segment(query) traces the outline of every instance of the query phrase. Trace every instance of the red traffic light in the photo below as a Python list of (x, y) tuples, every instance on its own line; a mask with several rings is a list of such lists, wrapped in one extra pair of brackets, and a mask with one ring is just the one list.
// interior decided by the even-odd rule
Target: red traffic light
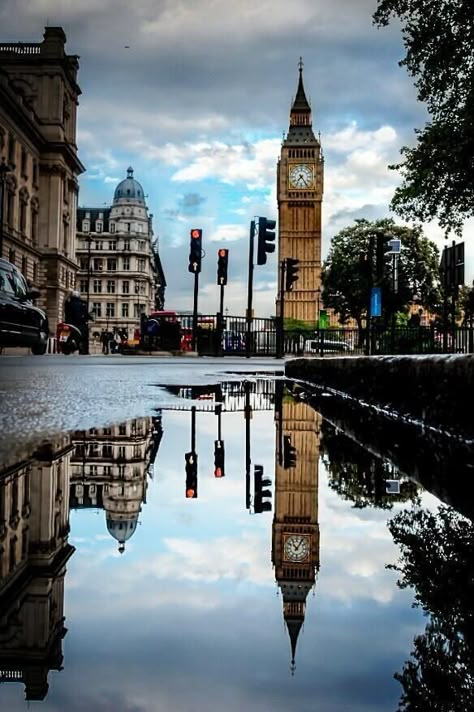
[(195, 490), (194, 490), (190, 488), (186, 490), (186, 498), (195, 498)]
[(221, 257), (226, 257), (229, 250), (223, 249), (222, 248), (218, 250), (218, 256)]
[(215, 470), (214, 474), (216, 478), (219, 478), (223, 477), (223, 473), (221, 468), (219, 467), (218, 466)]
[(190, 232), (191, 238), (196, 239), (200, 239), (202, 234), (202, 230), (198, 229), (192, 229)]

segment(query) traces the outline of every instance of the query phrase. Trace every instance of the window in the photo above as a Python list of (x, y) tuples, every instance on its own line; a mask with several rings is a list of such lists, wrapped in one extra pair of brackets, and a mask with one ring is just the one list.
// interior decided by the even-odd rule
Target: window
[(111, 318), (115, 317), (115, 304), (110, 302), (106, 304), (106, 316), (107, 318)]
[(10, 248), (9, 251), (9, 256), (8, 261), (13, 264), (15, 264), (16, 257), (16, 253), (14, 249)]
[(134, 304), (134, 317), (136, 318), (140, 317), (140, 315), (144, 310), (145, 309), (144, 305), (136, 304)]
[(82, 232), (87, 233), (89, 232), (90, 228), (90, 224), (88, 220), (83, 220), (82, 223)]
[(81, 271), (87, 271), (88, 269), (88, 259), (86, 258), (80, 258), (79, 262)]
[(111, 233), (115, 233), (116, 229), (116, 227), (115, 223), (111, 223), (110, 226), (110, 231)]
[(33, 267), (33, 282), (36, 284), (38, 280), (38, 263), (36, 262), (34, 262)]
[(96, 221), (95, 228), (96, 226), (96, 231), (97, 233), (101, 233), (103, 228), (102, 222), (98, 221)]
[(113, 455), (112, 445), (110, 444), (104, 444), (102, 448), (102, 457), (107, 458), (111, 458)]
[(117, 260), (114, 258), (111, 258), (107, 259), (107, 270), (110, 271), (116, 271), (117, 267)]
[(22, 257), (21, 264), (21, 270), (24, 276), (25, 275), (26, 277), (27, 269), (27, 260), (26, 256), (23, 255)]
[(93, 292), (96, 293), (101, 293), (102, 291), (102, 281), (97, 279), (95, 279), (93, 283)]
[(137, 260), (138, 264), (138, 271), (143, 272), (145, 271), (145, 259), (141, 258), (140, 258)]
[(129, 240), (125, 240), (124, 242), (123, 249), (125, 251), (130, 251), (130, 242)]
[(93, 302), (93, 311), (96, 318), (101, 318), (102, 312), (101, 306), (102, 306), (101, 302)]
[(88, 280), (86, 279), (81, 279), (80, 282), (80, 292), (85, 293), (87, 293), (88, 289)]
[(7, 191), (7, 211), (6, 222), (9, 227), (13, 227), (14, 216), (15, 200), (15, 191), (14, 187), (10, 186), (10, 187)]
[(86, 219), (90, 219), (90, 212), (86, 212), (85, 215)]
[(38, 162), (35, 158), (33, 160), (32, 181), (34, 186), (37, 187), (39, 184), (39, 169)]
[(109, 244), (109, 249), (115, 251), (117, 247), (117, 245), (116, 241), (110, 241)]
[(107, 283), (107, 293), (112, 294), (110, 293), (115, 293), (115, 280), (108, 280)]
[(130, 269), (130, 258), (128, 257), (124, 257), (123, 260), (123, 270), (125, 271), (129, 271)]
[(122, 283), (122, 292), (125, 294), (129, 294), (129, 282), (128, 280), (124, 280)]
[(103, 242), (101, 241), (96, 241), (95, 245), (95, 249), (98, 250), (103, 250)]
[(8, 147), (8, 163), (9, 163), (14, 167), (15, 167), (16, 161), (15, 162), (16, 156), (16, 141), (15, 137), (11, 134), (9, 134)]
[(27, 178), (28, 158), (28, 154), (25, 148), (23, 146), (21, 149), (21, 173), (22, 177)]
[(0, 292), (5, 293), (11, 295), (15, 295), (15, 289), (14, 284), (13, 275), (11, 270), (4, 267), (0, 266)]
[(33, 199), (31, 206), (31, 238), (33, 245), (37, 245), (38, 235), (38, 205), (35, 199)]
[(127, 433), (127, 431), (126, 424), (120, 424), (119, 427), (119, 434), (122, 435), (126, 435)]
[(122, 306), (122, 317), (128, 318), (129, 316), (129, 304), (127, 303), (123, 303)]
[(126, 223), (126, 230), (129, 234), (131, 231), (131, 225), (130, 223)]
[(102, 271), (103, 267), (103, 263), (102, 259), (96, 259), (98, 258), (94, 259), (94, 271)]
[(145, 242), (143, 240), (139, 240), (141, 241), (138, 241), (138, 250), (140, 251), (144, 251), (145, 249)]

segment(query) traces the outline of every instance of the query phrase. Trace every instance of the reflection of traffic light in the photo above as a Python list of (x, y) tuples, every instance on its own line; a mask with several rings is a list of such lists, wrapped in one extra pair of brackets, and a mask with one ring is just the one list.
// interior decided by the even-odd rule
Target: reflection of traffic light
[(275, 250), (275, 232), (276, 220), (270, 220), (264, 217), (260, 217), (258, 221), (258, 239), (257, 260), (257, 264), (260, 265), (266, 264), (267, 258), (267, 253), (273, 253)]
[(198, 495), (197, 490), (197, 475), (198, 471), (197, 464), (197, 455), (194, 451), (185, 453), (186, 487), (186, 498), (197, 498)]
[(227, 285), (228, 267), (228, 254), (229, 250), (222, 248), (218, 250), (217, 285)]
[(201, 269), (202, 247), (202, 229), (192, 229), (190, 232), (190, 247), (188, 271), (192, 273), (200, 273)]
[(297, 452), (295, 447), (291, 443), (291, 437), (287, 435), (283, 437), (283, 465), (285, 469), (296, 467), (297, 459)]
[(285, 287), (286, 291), (292, 291), (293, 287), (293, 283), (298, 280), (299, 260), (292, 258), (286, 258), (286, 272)]
[(225, 459), (224, 440), (216, 440), (214, 443), (214, 474), (216, 478), (220, 478), (225, 476)]
[(271, 499), (272, 495), (271, 491), (263, 488), (271, 486), (271, 479), (263, 478), (264, 467), (260, 465), (254, 465), (254, 513), (261, 513), (265, 511), (271, 511), (272, 507), (271, 502), (267, 500)]

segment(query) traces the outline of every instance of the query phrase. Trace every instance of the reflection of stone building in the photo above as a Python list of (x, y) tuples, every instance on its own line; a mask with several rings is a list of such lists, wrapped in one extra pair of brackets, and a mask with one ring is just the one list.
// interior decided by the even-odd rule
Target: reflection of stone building
[(140, 314), (164, 309), (164, 297), (166, 282), (158, 249), (158, 240), (153, 238), (152, 215), (148, 213), (143, 187), (133, 176), (133, 168), (129, 167), (125, 178), (116, 187), (112, 206), (100, 208), (80, 207), (77, 212), (77, 225), (78, 235), (77, 254), (79, 261), (78, 287), (83, 298), (89, 297), (89, 305), (95, 316), (93, 331), (116, 328), (127, 329), (130, 336), (140, 324)]
[(77, 84), (78, 57), (65, 52), (66, 37), (61, 27), (46, 27), (43, 41), (39, 43), (0, 43), (0, 161), (7, 170), (4, 182), (0, 173), (0, 220), (3, 212), (3, 228), (0, 232), (4, 242), (0, 247), (0, 255), (14, 263), (41, 293), (38, 305), (46, 309), (52, 331), (63, 312), (63, 302), (68, 291), (74, 288), (77, 265), (75, 258), (75, 235), (78, 177), (85, 169), (77, 157), (76, 134), (76, 113), (80, 89)]
[(154, 461), (161, 437), (161, 418), (148, 417), (105, 428), (91, 430), (73, 435), (75, 450), (71, 460), (70, 483), (70, 500), (71, 508), (103, 508), (106, 513), (106, 522), (108, 531), (119, 543), (119, 552), (124, 553), (126, 541), (132, 536), (136, 529), (142, 504), (146, 502), (147, 481), (151, 465)]
[[(283, 612), (290, 639), (292, 655), (292, 667), (294, 667), (298, 636), (304, 621), (307, 595), (315, 583), (315, 572), (319, 567), (318, 483), (319, 437), (320, 416), (308, 405), (284, 398), (280, 408), (277, 401), (276, 436), (275, 512), (273, 521), (272, 556), (277, 582), (283, 597)], [(285, 467), (283, 442), (286, 435), (290, 437), (292, 447), (296, 448), (296, 466)]]
[(24, 682), (27, 700), (43, 700), (48, 690), (48, 674), (51, 669), (60, 670), (62, 662), (62, 639), (65, 634), (63, 611), (65, 565), (74, 550), (68, 543), (68, 516), (69, 512), (68, 465), (71, 447), (67, 438), (38, 450), (31, 458), (0, 473), (0, 682)]

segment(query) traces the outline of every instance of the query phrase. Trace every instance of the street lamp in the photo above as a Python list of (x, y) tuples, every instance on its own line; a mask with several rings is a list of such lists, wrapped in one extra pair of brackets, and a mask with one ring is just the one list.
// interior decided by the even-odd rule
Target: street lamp
[(3, 255), (3, 249), (4, 215), (5, 193), (6, 174), (11, 170), (9, 166), (6, 162), (3, 156), (0, 165), (0, 259)]

